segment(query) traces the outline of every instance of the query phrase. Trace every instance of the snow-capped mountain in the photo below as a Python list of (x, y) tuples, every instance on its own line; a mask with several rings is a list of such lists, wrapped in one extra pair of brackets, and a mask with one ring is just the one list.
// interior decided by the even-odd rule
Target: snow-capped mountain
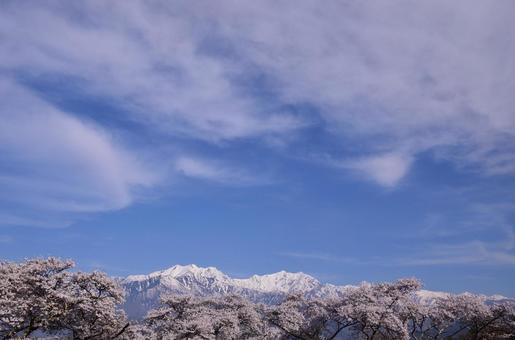
[[(311, 298), (337, 298), (354, 286), (339, 286), (321, 283), (312, 276), (302, 273), (291, 273), (283, 271), (265, 275), (255, 275), (246, 279), (234, 279), (213, 267), (202, 268), (195, 265), (177, 265), (168, 269), (151, 273), (147, 275), (131, 275), (120, 281), (126, 292), (126, 301), (123, 307), (131, 319), (139, 319), (143, 317), (149, 310), (157, 305), (161, 296), (165, 294), (170, 294), (204, 296), (219, 296), (229, 294), (237, 294), (256, 302), (268, 304), (279, 303), (287, 294), (299, 293)], [(437, 298), (449, 295), (449, 293), (422, 290), (417, 293), (417, 297), (421, 302), (429, 304)], [(504, 296), (484, 297), (488, 300), (495, 301), (510, 300)]]
[(277, 273), (265, 275), (254, 275), (247, 279), (234, 279), (233, 282), (240, 287), (250, 289), (266, 292), (272, 292), (279, 291), (285, 293), (289, 293), (297, 291), (301, 291), (310, 290), (319, 285), (318, 281), (312, 277), (303, 273), (290, 273), (283, 271)]
[[(430, 305), (434, 301), (439, 298), (443, 298), (448, 297), (453, 294), (452, 293), (433, 291), (425, 290), (420, 290), (416, 292), (416, 299), (422, 304)], [(515, 300), (501, 295), (493, 295), (489, 296), (483, 295), (479, 295), (485, 300), (487, 304), (492, 303), (515, 302)], [(458, 295), (469, 295), (472, 293), (465, 292)]]
[(294, 293), (301, 293), (311, 297), (337, 297), (343, 294), (347, 286), (337, 286), (321, 283), (311, 276), (303, 273), (290, 273), (283, 271), (277, 273), (264, 275), (255, 275), (246, 279), (233, 279), (213, 267), (204, 268), (193, 265), (177, 265), (168, 269), (151, 273), (147, 275), (131, 275), (120, 281), (126, 292), (126, 300), (124, 307), (130, 318), (142, 318), (148, 310), (156, 306), (162, 294), (173, 294), (203, 296), (218, 296), (228, 294), (237, 294), (245, 297), (255, 302), (270, 304), (280, 302), (286, 295)]

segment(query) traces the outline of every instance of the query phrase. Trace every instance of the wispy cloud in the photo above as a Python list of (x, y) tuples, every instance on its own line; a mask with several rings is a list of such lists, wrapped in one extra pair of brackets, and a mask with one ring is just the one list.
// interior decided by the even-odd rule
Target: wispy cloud
[(504, 265), (515, 266), (515, 253), (495, 247), (494, 245), (479, 241), (465, 243), (432, 245), (427, 250), (413, 254), (405, 258), (395, 260), (394, 262), (399, 265), (406, 266), (445, 265), (459, 264)]
[[(426, 4), (398, 1), (395, 5), (329, 1), (322, 7), (310, 1), (299, 1), (294, 8), (287, 2), (235, 3), (228, 1), (200, 6), (157, 1), (106, 4), (99, 2), (83, 3), (78, 7), (36, 2), (21, 5), (17, 2), (2, 3), (0, 31), (9, 32), (1, 42), (3, 68), (28, 75), (39, 74), (79, 78), (82, 93), (105, 96), (126, 109), (135, 120), (168, 134), (183, 134), (198, 139), (213, 141), (261, 137), (267, 142), (305, 126), (309, 122), (285, 108), (303, 103), (315, 108), (330, 132), (376, 156), (350, 161), (349, 167), (360, 170), (383, 186), (394, 186), (408, 171), (412, 158), (425, 150), (439, 150), (446, 159), (491, 173), (511, 174), (515, 166), (513, 96), (515, 64), (509, 56), (515, 54), (514, 45), (508, 42), (515, 29), (509, 14), (515, 5), (509, 2), (492, 4), (437, 1)], [(266, 88), (262, 88), (257, 79), (266, 79)]]
[(386, 153), (339, 163), (340, 166), (354, 171), (363, 176), (372, 180), (385, 187), (395, 187), (401, 179), (407, 174), (413, 160), (412, 157), (397, 153)]
[[(236, 42), (239, 52), (264, 69), (277, 83), (277, 91), (285, 102), (306, 102), (316, 107), (334, 135), (341, 136), (347, 150), (359, 149), (380, 156), (365, 161), (359, 157), (354, 164), (381, 185), (394, 186), (408, 171), (411, 158), (427, 150), (440, 150), (446, 159), (465, 167), (472, 167), (486, 174), (495, 173), (511, 174), (515, 161), (513, 150), (515, 125), (513, 95), (515, 63), (505, 56), (515, 51), (508, 37), (515, 32), (515, 26), (506, 14), (513, 10), (513, 4), (476, 4), (440, 1), (424, 4), (399, 1), (394, 4), (327, 2), (323, 8), (312, 2), (301, 2), (293, 9), (286, 3), (263, 3), (244, 6), (217, 6), (216, 12), (223, 22), (231, 22), (231, 18), (245, 18), (245, 26), (237, 22), (224, 28), (224, 37)], [(403, 153), (397, 161), (380, 155)], [(388, 171), (383, 175), (378, 169), (386, 167)], [(278, 19), (277, 13), (290, 13)]]
[(188, 157), (184, 156), (178, 158), (175, 163), (175, 168), (177, 172), (187, 177), (196, 178), (231, 185), (260, 185), (270, 183), (270, 180), (261, 175), (253, 175), (243, 170), (232, 167), (219, 161), (208, 160), (196, 157)]
[(68, 227), (73, 223), (73, 219), (65, 219), (65, 217), (51, 216), (50, 217), (48, 213), (44, 213), (38, 216), (37, 217), (37, 212), (31, 211), (25, 211), (20, 215), (16, 215), (9, 213), (0, 213), (0, 226), (27, 226), (45, 228), (57, 228)]
[(14, 240), (11, 236), (7, 235), (1, 235), (0, 233), (0, 244), (5, 244), (13, 242)]
[(378, 257), (345, 257), (337, 256), (325, 253), (307, 252), (284, 252), (278, 253), (278, 255), (296, 259), (357, 265), (382, 266), (428, 266), (451, 265), (482, 265), (495, 266), (502, 265), (515, 266), (515, 253), (510, 249), (505, 249), (498, 244), (489, 243), (481, 241), (474, 241), (470, 242), (465, 242), (433, 244), (429, 245), (423, 243), (417, 244), (417, 251), (407, 252), (410, 255), (401, 256), (390, 254)]
[(158, 179), (151, 168), (141, 162), (138, 157), (117, 143), (107, 132), (92, 124), (83, 122), (52, 107), (12, 82), (2, 81), (0, 85), (0, 95), (3, 99), (0, 105), (0, 149), (4, 166), (4, 174), (0, 176), (0, 182), (3, 188), (0, 196), (5, 208), (11, 211), (23, 210), (26, 216), (17, 216), (11, 212), (0, 212), (4, 217), (0, 222), (15, 225), (27, 224), (38, 226), (47, 223), (44, 221), (34, 221), (41, 212), (50, 212), (60, 219), (67, 218), (60, 214), (103, 211), (125, 207), (135, 199), (135, 189), (152, 186)]
[(415, 245), (410, 248), (410, 257), (395, 260), (399, 265), (426, 265), (459, 264), (504, 265), (515, 265), (515, 238), (514, 227), (511, 217), (515, 208), (512, 203), (505, 202), (504, 192), (506, 189), (492, 191), (487, 202), (475, 200), (469, 196), (475, 197), (480, 190), (484, 196), (486, 191), (480, 187), (472, 190), (459, 191), (447, 190), (434, 199), (441, 199), (445, 198), (451, 201), (462, 200), (461, 206), (455, 211), (428, 214), (424, 219), (420, 228), (413, 228), (412, 233), (403, 236)]
[[(0, 138), (3, 161), (16, 168), (13, 172), (2, 169), (3, 202), (28, 205), (34, 212), (57, 211), (76, 214), (124, 208), (135, 201), (139, 190), (156, 186), (162, 174), (140, 154), (157, 152), (147, 145), (135, 147), (98, 123), (83, 120), (49, 104), (45, 90), (35, 96), (33, 82), (41, 82), (45, 89), (55, 86), (84, 98), (101, 98), (119, 110), (119, 118), (149, 129), (158, 141), (163, 135), (219, 145), (250, 140), (266, 145), (281, 145), (282, 152), (288, 152), (289, 135), (301, 132), (314, 121), (324, 128), (323, 132), (341, 142), (335, 146), (320, 145), (312, 152), (324, 154), (338, 149), (336, 164), (350, 173), (358, 173), (384, 187), (395, 187), (408, 174), (419, 153), (430, 150), (443, 159), (487, 175), (512, 175), (515, 168), (515, 127), (514, 100), (515, 77), (514, 46), (510, 40), (515, 33), (512, 17), (513, 3), (473, 3), (438, 1), (429, 4), (400, 1), (392, 5), (330, 1), (323, 5), (310, 1), (298, 1), (294, 7), (288, 2), (266, 1), (236, 4), (231, 1), (200, 5), (170, 1), (108, 3), (93, 1), (70, 6), (65, 2), (4, 2), (0, 4), (1, 64)], [(186, 176), (223, 183), (255, 183), (255, 179), (238, 164), (226, 165), (214, 156), (208, 161), (192, 157), (179, 158), (172, 170)], [(316, 119), (307, 119), (299, 108), (307, 108)], [(157, 155), (156, 159), (181, 157), (176, 154)]]
[(510, 204), (482, 203), (470, 203), (461, 208), (457, 216), (451, 216), (442, 212), (435, 212), (429, 213), (422, 218), (421, 225), (411, 234), (405, 237), (411, 237), (425, 239), (474, 235), (487, 233), (491, 236), (500, 237), (505, 241), (507, 246), (514, 246), (514, 241), (513, 224), (510, 223), (509, 216), (515, 209)]
[(314, 253), (306, 252), (279, 252), (278, 255), (291, 258), (305, 260), (310, 260), (326, 262), (330, 262), (352, 264), (366, 264), (371, 262), (362, 259), (358, 259), (354, 257), (346, 257), (336, 256), (324, 253), (320, 253), (312, 252)]
[[(82, 93), (110, 98), (128, 111), (132, 118), (162, 132), (170, 134), (182, 134), (200, 139), (213, 141), (270, 134), (278, 134), (303, 124), (298, 118), (287, 112), (266, 112), (259, 107), (257, 99), (246, 94), (244, 89), (237, 86), (231, 79), (238, 79), (242, 71), (240, 66), (230, 58), (221, 57), (216, 48), (212, 51), (208, 48), (209, 42), (207, 27), (195, 18), (195, 6), (179, 6), (175, 3), (145, 3), (141, 2), (104, 4), (98, 1), (80, 5), (81, 21), (76, 16), (73, 6), (34, 2), (29, 5), (3, 4), (0, 30), (10, 32), (9, 39), (3, 41), (1, 47), (5, 52), (0, 59), (5, 67), (23, 74), (42, 74), (72, 77), (80, 81)], [(52, 36), (61, 36), (53, 40)]]

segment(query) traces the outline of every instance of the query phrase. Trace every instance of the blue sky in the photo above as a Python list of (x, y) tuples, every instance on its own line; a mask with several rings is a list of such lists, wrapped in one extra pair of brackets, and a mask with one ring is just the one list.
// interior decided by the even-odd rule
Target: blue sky
[(100, 269), (119, 276), (159, 270), (178, 263), (216, 266), (226, 273), (239, 277), (282, 270), (307, 272), (325, 282), (340, 284), (389, 280), (406, 276), (419, 276), (429, 289), (515, 296), (515, 155), (515, 24), (511, 18), (515, 5), (512, 1), (351, 2), (283, 1), (242, 2), (238, 1), (135, 1), (129, 2), (3, 1), (0, 8), (0, 258), (12, 260), (49, 255), (75, 259), (80, 270)]

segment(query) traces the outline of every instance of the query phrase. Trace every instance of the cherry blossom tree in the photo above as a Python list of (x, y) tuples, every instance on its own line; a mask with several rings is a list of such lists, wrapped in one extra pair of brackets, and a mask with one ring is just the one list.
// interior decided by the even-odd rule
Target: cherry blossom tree
[(311, 339), (320, 339), (326, 331), (327, 323), (330, 321), (325, 302), (321, 300), (308, 300), (300, 295), (292, 295), (288, 297), (279, 305), (268, 310), (267, 315), (268, 322), (279, 329), (284, 335), (284, 337), (306, 340)]
[(413, 298), (413, 294), (420, 289), (421, 285), (419, 281), (415, 279), (402, 279), (393, 283), (363, 284), (356, 288), (350, 289), (345, 296), (339, 308), (341, 317), (354, 321), (353, 330), (362, 337), (369, 339), (409, 339), (410, 336), (408, 326), (410, 316), (413, 312), (413, 306), (411, 302)]
[(279, 305), (275, 307), (270, 307), (267, 313), (267, 321), (274, 327), (278, 328), (284, 338), (307, 340), (323, 339), (328, 340), (335, 339), (342, 334), (342, 331), (357, 323), (346, 315), (342, 314), (341, 301), (337, 300), (308, 299), (298, 294), (289, 296)]
[(100, 272), (86, 273), (73, 273), (68, 271), (75, 265), (72, 261), (65, 261), (54, 258), (34, 259), (20, 263), (0, 262), (0, 337), (6, 339), (18, 337), (26, 338), (37, 332), (44, 334), (56, 334), (83, 339), (112, 339), (123, 333), (128, 326), (123, 312), (116, 307), (123, 301), (123, 292), (113, 279)]
[(120, 335), (119, 340), (137, 340), (160, 339), (166, 339), (166, 337), (160, 336), (155, 332), (153, 328), (149, 327), (148, 325), (143, 322), (132, 322), (130, 326)]
[(484, 297), (472, 294), (464, 294), (460, 295), (452, 295), (442, 298), (438, 298), (429, 304), (421, 304), (414, 300), (409, 303), (410, 313), (408, 326), (410, 330), (410, 339), (418, 340), (427, 339), (452, 339), (456, 338), (477, 339), (505, 339), (512, 338), (515, 334), (515, 316), (513, 305), (507, 304), (487, 304)]
[[(495, 339), (512, 338), (515, 334), (515, 313), (512, 305), (504, 304), (500, 304), (486, 305), (484, 297), (479, 296), (472, 294), (464, 294), (460, 295), (454, 295), (436, 300), (437, 310), (441, 311), (440, 315), (435, 315), (431, 322), (439, 321), (441, 326), (438, 330), (438, 334), (444, 334), (450, 338), (460, 336), (465, 336), (469, 339)], [(443, 324), (440, 320), (444, 320)]]
[(137, 339), (149, 338), (172, 339), (283, 339), (312, 340), (353, 339), (411, 339), (415, 340), (438, 339), (508, 339), (513, 338), (515, 321), (513, 306), (501, 304), (489, 305), (479, 296), (470, 294), (458, 295), (450, 295), (445, 298), (439, 298), (428, 304), (417, 299), (414, 293), (421, 288), (421, 283), (415, 279), (402, 279), (392, 283), (364, 284), (347, 290), (343, 296), (337, 299), (309, 299), (300, 294), (288, 296), (280, 304), (266, 307), (235, 296), (228, 296), (214, 299), (170, 296), (164, 299), (160, 307), (150, 312), (146, 321), (147, 328), (142, 328), (130, 338)]
[(513, 304), (503, 303), (487, 303), (484, 297), (472, 294), (450, 295), (424, 303), (414, 295), (422, 286), (417, 279), (402, 279), (392, 283), (363, 284), (357, 287), (348, 288), (341, 297), (332, 299), (311, 299), (299, 294), (288, 296), (279, 305), (265, 306), (234, 295), (212, 298), (203, 298), (188, 296), (166, 296), (159, 307), (151, 311), (143, 322), (128, 324), (124, 313), (118, 308), (123, 301), (123, 291), (114, 280), (99, 272), (85, 273), (69, 271), (74, 267), (73, 261), (65, 261), (54, 258), (28, 260), (22, 263), (0, 262), (0, 339), (7, 339), (49, 336), (78, 339), (129, 339), (133, 340), (154, 339), (273, 339), (320, 340), (353, 339), (411, 339), (415, 340), (440, 339), (513, 339), (515, 334), (515, 313)]
[(268, 338), (268, 332), (261, 313), (260, 307), (238, 296), (227, 296), (219, 298), (206, 299), (202, 298), (169, 296), (163, 299), (160, 307), (150, 312), (146, 319), (147, 324), (153, 329), (160, 338), (167, 339), (246, 339)]

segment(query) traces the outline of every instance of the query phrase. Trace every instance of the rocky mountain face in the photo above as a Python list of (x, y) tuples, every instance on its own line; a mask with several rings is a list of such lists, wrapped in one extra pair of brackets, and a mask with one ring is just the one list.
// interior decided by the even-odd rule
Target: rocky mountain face
[[(203, 268), (195, 265), (182, 266), (178, 264), (168, 269), (152, 273), (148, 275), (131, 275), (120, 281), (126, 292), (126, 301), (123, 307), (130, 319), (142, 319), (149, 310), (157, 306), (160, 297), (167, 294), (190, 295), (208, 297), (235, 294), (245, 297), (254, 302), (269, 304), (279, 303), (287, 294), (299, 293), (311, 298), (336, 298), (342, 296), (351, 286), (337, 286), (329, 284), (323, 284), (311, 276), (303, 273), (291, 273), (283, 271), (266, 275), (255, 275), (246, 279), (234, 279), (226, 275), (214, 267)], [(421, 290), (416, 297), (425, 303), (430, 303), (436, 298), (448, 295), (449, 293)], [(498, 301), (508, 298), (500, 296), (492, 296), (487, 299)]]

